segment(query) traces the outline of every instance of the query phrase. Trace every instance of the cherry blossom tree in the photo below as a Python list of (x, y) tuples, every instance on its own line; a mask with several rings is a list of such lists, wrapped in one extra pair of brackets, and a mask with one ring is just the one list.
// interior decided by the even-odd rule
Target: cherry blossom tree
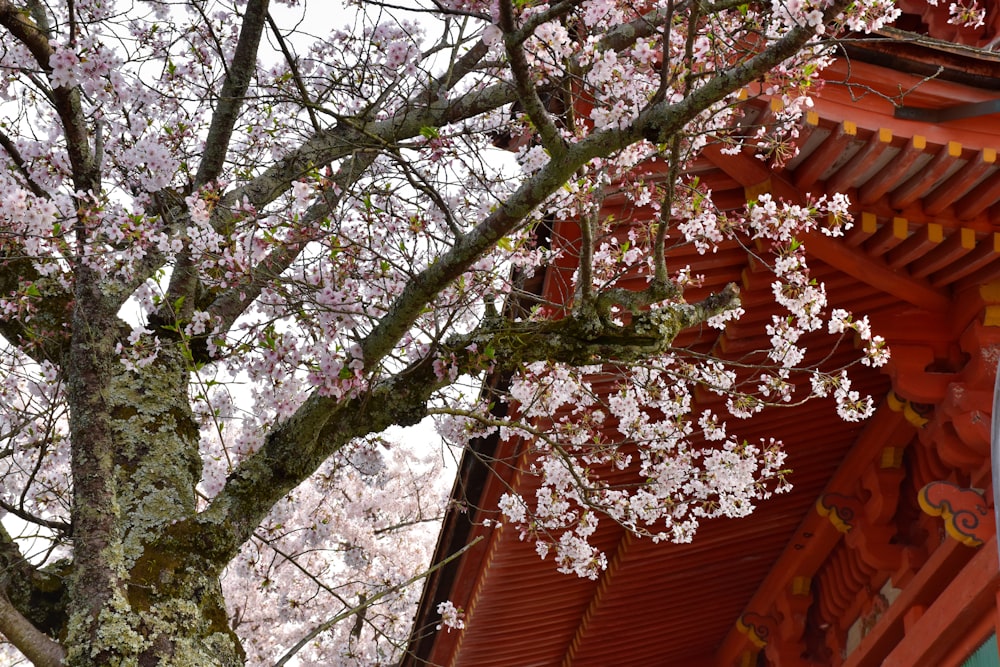
[[(704, 516), (740, 516), (784, 483), (780, 443), (747, 443), (729, 434), (725, 414), (691, 413), (691, 393), (700, 386), (728, 397), (729, 418), (744, 418), (772, 404), (825, 395), (846, 420), (864, 418), (872, 404), (851, 388), (847, 368), (816, 368), (805, 361), (801, 335), (819, 329), (860, 340), (859, 362), (881, 364), (888, 353), (862, 317), (829, 309), (796, 235), (811, 227), (836, 235), (850, 224), (845, 198), (789, 203), (762, 197), (741, 211), (723, 211), (685, 169), (709, 141), (782, 154), (839, 35), (878, 28), (894, 11), (884, 0), (656, 0), (639, 4), (616, 0), (362, 2), (334, 12), (295, 1), (0, 0), (0, 319), (2, 510), (10, 517), (0, 532), (0, 631), (11, 648), (36, 665), (234, 665), (246, 663), (388, 664), (397, 659), (428, 552), (425, 526), (442, 512), (441, 451), (434, 443), (400, 443), (390, 429), (436, 416), (441, 436), (459, 447), (473, 436), (529, 437), (537, 448), (538, 497), (504, 496), (501, 511), (563, 571), (595, 577), (605, 561), (587, 540), (600, 521), (615, 521), (653, 539), (689, 540)], [(724, 326), (743, 314), (734, 285), (688, 302), (697, 275), (666, 260), (679, 243), (706, 253), (733, 239), (770, 253), (775, 299), (786, 312), (767, 328), (773, 344), (751, 373), (674, 347), (677, 334), (696, 325)], [(541, 267), (568, 257), (577, 268), (565, 303), (542, 303), (529, 285)], [(774, 124), (758, 128), (741, 121), (741, 105), (757, 95), (782, 101)], [(601, 213), (607, 197), (627, 200), (648, 222), (630, 225)], [(578, 235), (559, 246), (548, 239), (553, 221), (573, 221)], [(633, 472), (635, 484), (607, 484), (607, 470)], [(478, 385), (486, 378), (509, 378), (482, 395)], [(445, 608), (445, 623), (461, 623), (456, 611)], [(792, 381), (809, 373), (811, 392)]]

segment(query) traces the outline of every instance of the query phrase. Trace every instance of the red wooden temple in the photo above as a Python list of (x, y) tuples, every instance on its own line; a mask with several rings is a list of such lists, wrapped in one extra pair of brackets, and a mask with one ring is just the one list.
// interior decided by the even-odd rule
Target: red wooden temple
[[(717, 202), (736, 208), (764, 191), (791, 200), (844, 191), (851, 197), (856, 226), (842, 239), (813, 235), (805, 239), (814, 275), (826, 283), (830, 305), (869, 315), (874, 331), (886, 337), (893, 356), (887, 367), (856, 372), (855, 387), (878, 397), (878, 410), (866, 423), (844, 423), (826, 400), (764, 413), (740, 427), (742, 437), (780, 437), (788, 450), (794, 490), (763, 502), (751, 517), (704, 522), (691, 545), (656, 544), (634, 537), (607, 522), (595, 541), (608, 555), (609, 566), (596, 581), (559, 574), (510, 528), (483, 527), (482, 519), (496, 520), (497, 499), (507, 488), (531, 489), (525, 442), (490, 439), (473, 444), (462, 463), (453, 508), (446, 518), (436, 557), (441, 560), (481, 536), (480, 542), (428, 579), (405, 665), (488, 666), (800, 667), (810, 665), (919, 667), (997, 665), (998, 591), (1000, 584), (989, 453), (993, 386), (1000, 345), (1000, 55), (991, 50), (1000, 39), (1000, 7), (990, 2), (986, 26), (974, 31), (948, 25), (947, 2), (935, 9), (921, 0), (900, 0), (904, 15), (882, 38), (857, 42), (825, 75), (832, 83), (824, 87), (802, 130), (799, 155), (779, 170), (749, 154), (731, 156), (707, 150), (692, 170), (712, 187)], [(673, 259), (707, 276), (707, 291), (737, 281), (748, 316), (716, 338), (679, 340), (731, 355), (765, 347), (764, 323), (770, 321), (771, 281), (736, 244), (711, 256), (685, 255)], [(445, 599), (464, 609), (467, 629), (435, 632), (437, 604)], [(568, 267), (552, 266), (543, 278), (542, 297), (559, 300)], [(856, 356), (855, 350), (829, 348), (834, 359)], [(552, 243), (576, 233), (555, 225)], [(763, 123), (770, 109), (751, 110)]]

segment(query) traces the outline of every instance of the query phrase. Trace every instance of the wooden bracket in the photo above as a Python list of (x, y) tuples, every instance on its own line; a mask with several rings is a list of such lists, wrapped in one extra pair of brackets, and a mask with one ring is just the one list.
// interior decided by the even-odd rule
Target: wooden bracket
[(776, 627), (777, 623), (772, 617), (759, 614), (752, 612), (746, 612), (737, 619), (736, 626), (741, 633), (746, 635), (750, 642), (758, 649), (764, 648), (770, 641)]
[(854, 527), (856, 522), (860, 517), (862, 509), (862, 503), (856, 498), (837, 493), (825, 493), (817, 499), (816, 510), (822, 516), (827, 517), (834, 526), (842, 533), (847, 533)]
[(990, 539), (994, 531), (994, 526), (991, 515), (981, 492), (972, 489), (964, 488), (946, 481), (936, 481), (925, 485), (918, 494), (918, 501), (921, 508), (928, 515), (942, 517), (947, 534), (958, 541), (969, 546), (980, 546)]

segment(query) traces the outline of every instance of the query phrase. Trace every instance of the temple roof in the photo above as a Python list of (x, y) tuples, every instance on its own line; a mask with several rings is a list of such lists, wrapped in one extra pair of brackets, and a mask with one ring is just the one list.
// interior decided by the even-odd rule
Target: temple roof
[[(748, 151), (734, 156), (709, 148), (690, 171), (711, 186), (716, 202), (734, 209), (765, 191), (792, 201), (842, 191), (850, 195), (856, 225), (840, 240), (814, 234), (804, 239), (813, 275), (826, 284), (830, 305), (869, 315), (874, 330), (887, 338), (894, 358), (886, 369), (856, 368), (854, 387), (879, 399), (876, 414), (865, 423), (844, 423), (827, 400), (768, 411), (731, 428), (744, 438), (775, 437), (784, 441), (794, 490), (763, 502), (750, 518), (705, 521), (690, 545), (655, 544), (603, 523), (595, 543), (608, 554), (609, 568), (595, 581), (560, 574), (510, 527), (482, 526), (482, 519), (497, 520), (497, 498), (511, 487), (529, 495), (536, 480), (524, 473), (529, 455), (523, 442), (491, 439), (475, 443), (465, 455), (455, 493), (456, 509), (449, 512), (438, 548), (438, 561), (480, 537), (481, 541), (428, 580), (407, 664), (464, 665), (734, 665), (752, 659), (768, 632), (795, 632), (807, 661), (839, 665), (822, 637), (827, 625), (856, 617), (878, 557), (926, 559), (930, 528), (917, 517), (915, 483), (935, 478), (934, 455), (912, 456), (944, 441), (941, 457), (970, 484), (986, 486), (985, 448), (997, 333), (1000, 290), (990, 286), (1000, 277), (1000, 124), (995, 114), (934, 121), (899, 118), (899, 107), (936, 111), (998, 99), (996, 88), (886, 69), (878, 46), (867, 59), (841, 58), (825, 75), (828, 81), (801, 129), (798, 155), (780, 167)], [(772, 315), (770, 276), (735, 242), (706, 257), (682, 248), (670, 261), (706, 273), (705, 291), (738, 282), (747, 316), (717, 337), (691, 331), (683, 341), (731, 358), (767, 347), (764, 325)], [(924, 33), (980, 49), (976, 77), (1000, 78), (1000, 64), (987, 54), (997, 30), (992, 24), (973, 36), (942, 27), (938, 10), (917, 12), (926, 3), (902, 0), (902, 8), (922, 17)], [(466, 610), (468, 628), (460, 632), (434, 632), (436, 603), (447, 599)], [(847, 550), (840, 520), (866, 522), (885, 543)], [(854, 349), (818, 335), (805, 346), (834, 362), (858, 356)], [(560, 299), (572, 267), (555, 265), (544, 276), (543, 298)], [(747, 122), (763, 123), (774, 109), (766, 104), (751, 108)], [(556, 224), (552, 238), (574, 233)], [(699, 396), (699, 408), (712, 405), (712, 397)]]

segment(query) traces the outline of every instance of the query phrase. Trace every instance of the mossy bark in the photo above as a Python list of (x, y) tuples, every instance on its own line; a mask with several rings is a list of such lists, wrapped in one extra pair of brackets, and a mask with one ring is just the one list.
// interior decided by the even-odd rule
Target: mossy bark
[(113, 302), (100, 292), (84, 267), (78, 284), (69, 364), (74, 494), (73, 516), (74, 562), (69, 582), (66, 626), (60, 629), (68, 666), (81, 667), (117, 665), (163, 665), (190, 666), (243, 664), (244, 654), (237, 637), (229, 628), (219, 577), (222, 565), (197, 549), (178, 549), (176, 543), (164, 540), (167, 528), (196, 514), (195, 487), (200, 478), (199, 433), (188, 402), (188, 367), (180, 344), (163, 338), (156, 360), (142, 368), (127, 369), (116, 350), (118, 321)]

